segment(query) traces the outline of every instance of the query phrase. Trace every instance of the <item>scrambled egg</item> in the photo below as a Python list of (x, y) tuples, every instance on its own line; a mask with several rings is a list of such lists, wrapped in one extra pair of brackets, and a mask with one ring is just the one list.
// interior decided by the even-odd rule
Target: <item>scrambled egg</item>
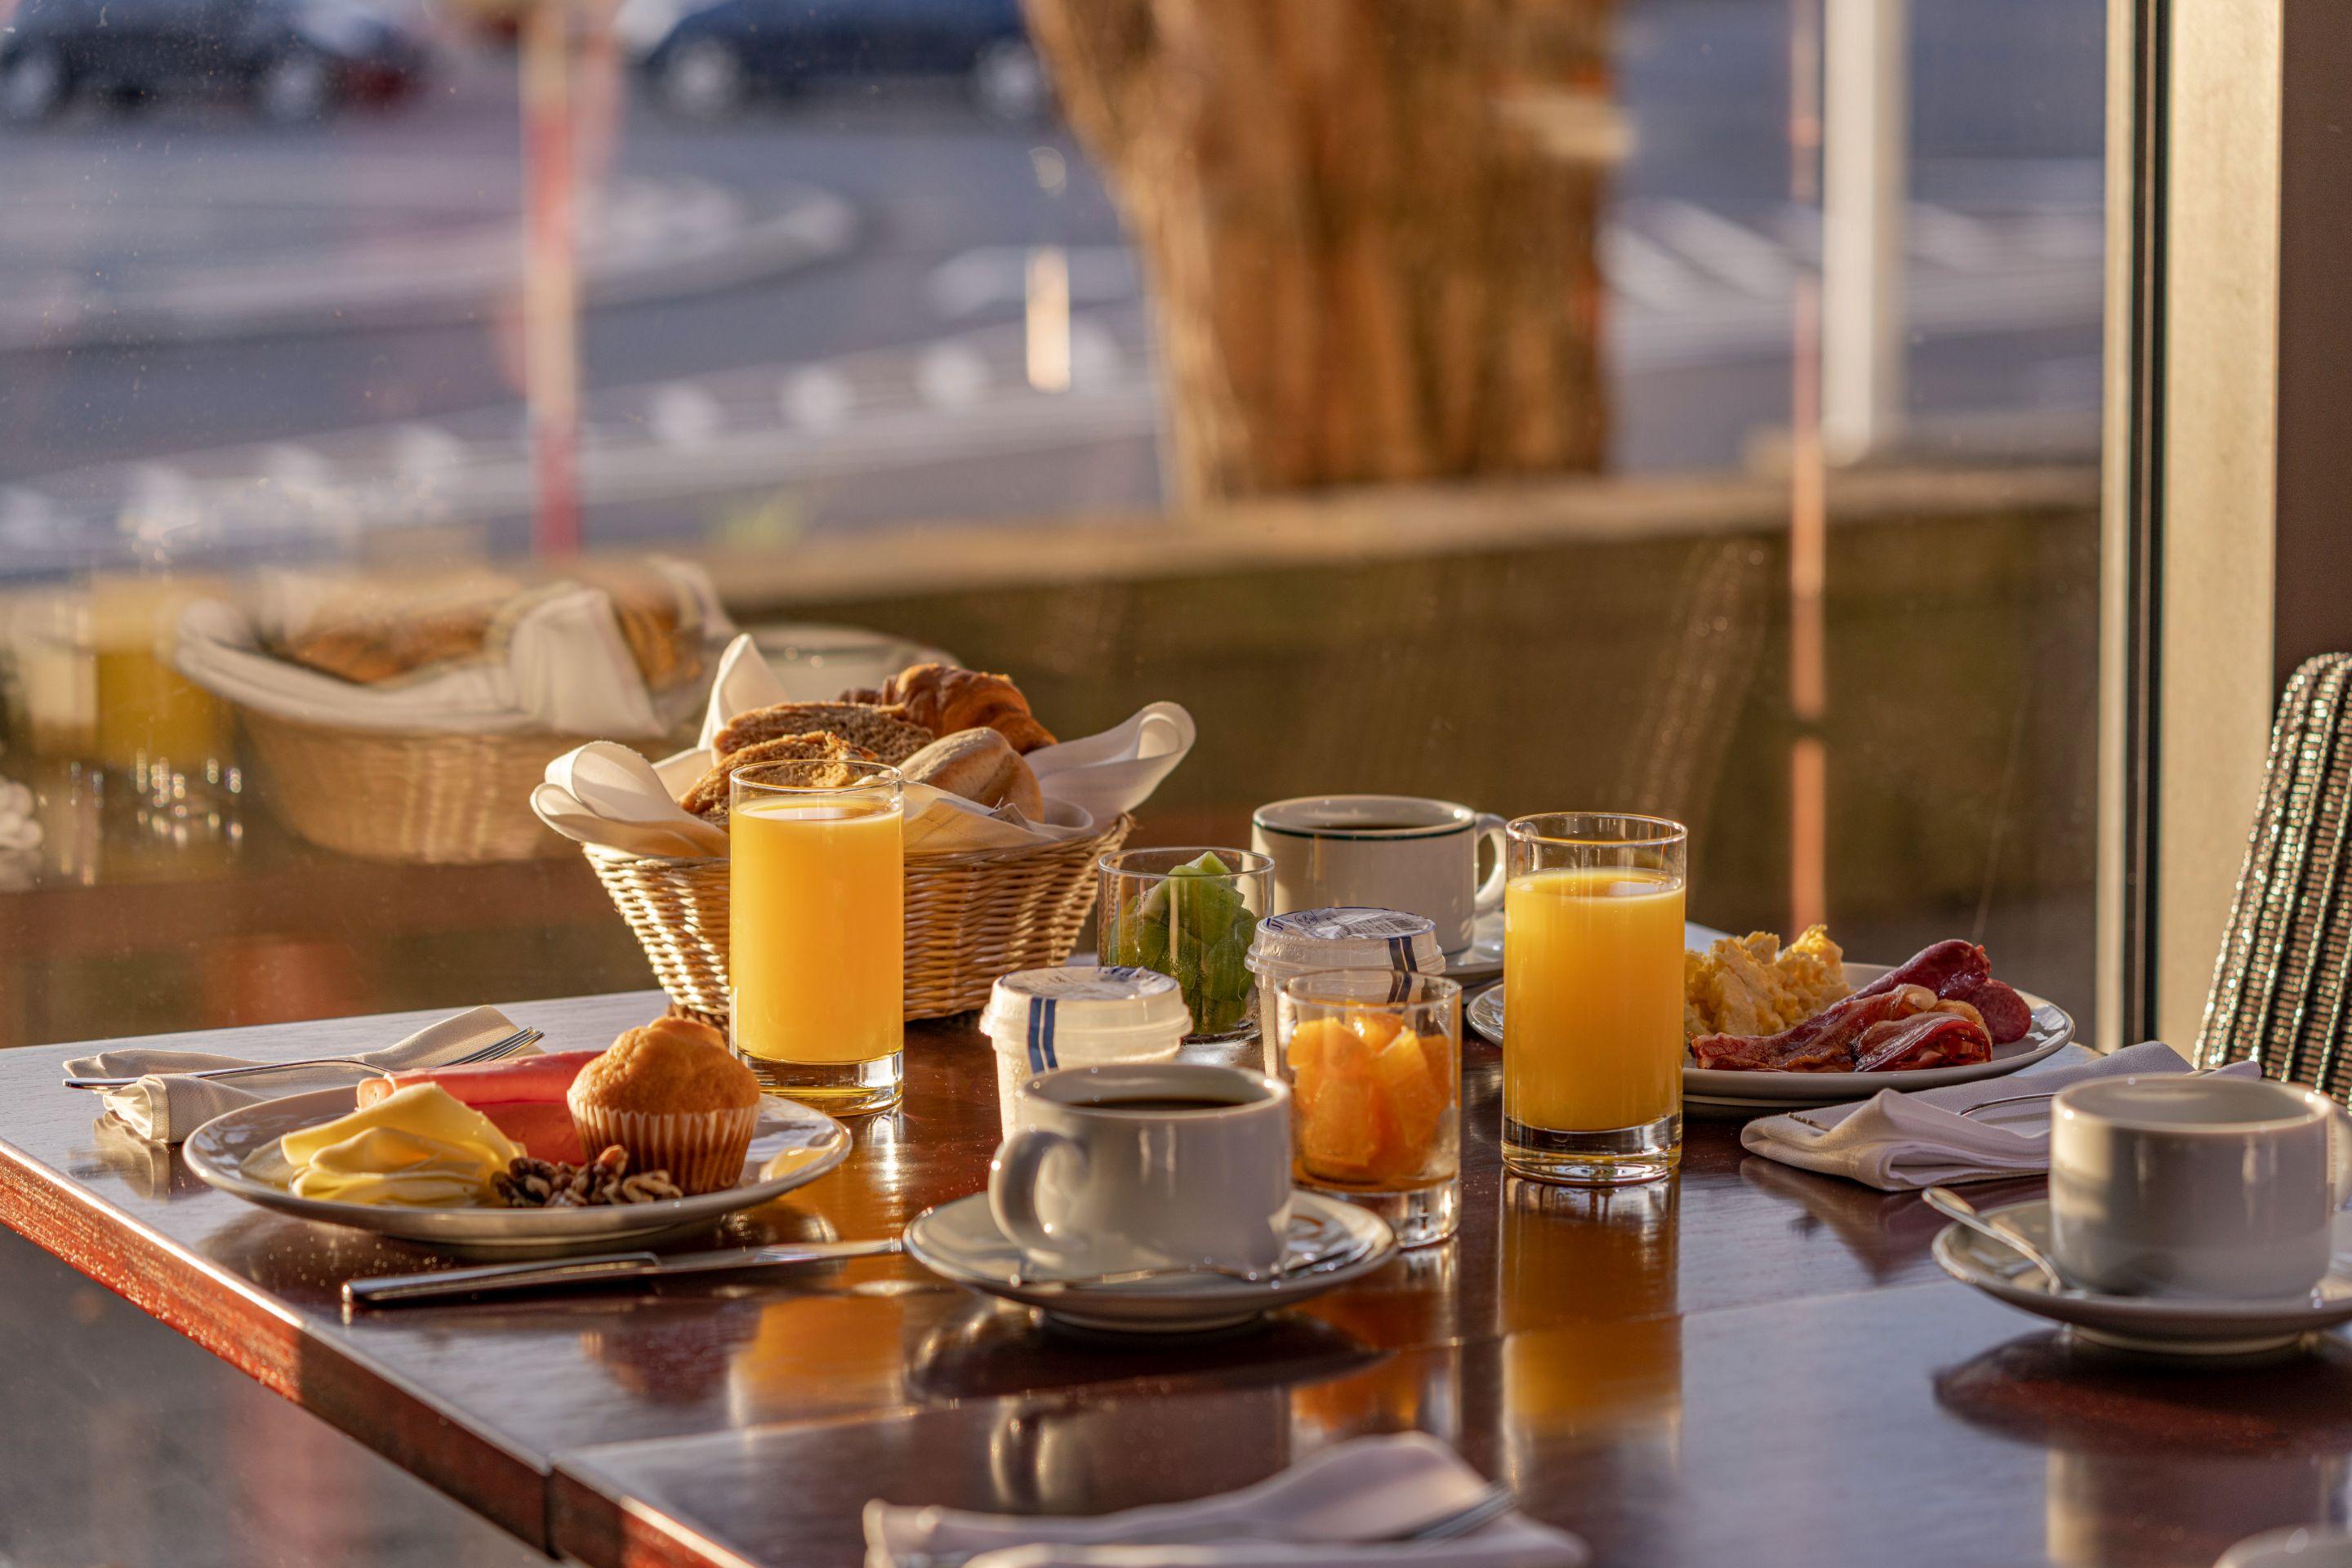
[(1685, 1040), (1709, 1034), (1763, 1036), (1780, 1032), (1852, 993), (1844, 978), (1842, 951), (1817, 924), (1783, 949), (1776, 933), (1763, 932), (1719, 940), (1705, 952), (1685, 952)]

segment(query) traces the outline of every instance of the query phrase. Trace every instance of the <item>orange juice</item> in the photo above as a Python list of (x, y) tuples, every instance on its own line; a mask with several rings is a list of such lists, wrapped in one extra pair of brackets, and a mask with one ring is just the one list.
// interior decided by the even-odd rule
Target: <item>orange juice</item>
[(1685, 887), (1680, 878), (1654, 871), (1604, 868), (1536, 870), (1512, 879), (1506, 893), (1505, 1117), (1525, 1127), (1555, 1131), (1601, 1131), (1648, 1125), (1680, 1113), (1683, 1043)]
[(900, 810), (893, 799), (868, 803), (837, 795), (806, 801), (773, 795), (740, 799), (730, 816), (730, 963), (735, 1045), (747, 1056), (772, 1061), (807, 1064), (856, 1064), (890, 1057), (901, 1049), (903, 994), (903, 861)]

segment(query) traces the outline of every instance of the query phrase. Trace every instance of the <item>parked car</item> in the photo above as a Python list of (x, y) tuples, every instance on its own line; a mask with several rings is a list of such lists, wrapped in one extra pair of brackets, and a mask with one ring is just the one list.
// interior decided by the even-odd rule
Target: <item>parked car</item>
[(652, 94), (664, 107), (686, 118), (713, 120), (733, 114), (757, 97), (782, 95), (828, 81), (886, 76), (962, 77), (982, 111), (1010, 122), (1033, 119), (1043, 111), (1050, 97), (1045, 73), (1026, 36), (1017, 0), (624, 0), (614, 30)]
[(241, 97), (268, 119), (289, 122), (317, 119), (347, 102), (391, 100), (415, 91), (428, 64), (427, 46), (417, 33), (358, 0), (24, 0), (8, 27), (0, 31), (0, 119), (26, 122), (55, 114), (79, 93), (119, 101), (168, 94)]

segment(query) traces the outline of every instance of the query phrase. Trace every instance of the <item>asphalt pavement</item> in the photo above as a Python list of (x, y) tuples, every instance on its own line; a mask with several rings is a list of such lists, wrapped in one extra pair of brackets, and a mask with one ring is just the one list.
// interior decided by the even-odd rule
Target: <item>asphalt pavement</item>
[[(427, 99), (396, 114), (355, 114), (307, 132), (258, 127), (230, 110), (161, 106), (131, 119), (86, 110), (54, 126), (5, 132), (8, 183), (0, 195), (0, 575), (44, 574), (174, 539), (259, 548), (421, 521), (459, 521), (519, 543), (530, 498), (514, 306), (520, 170), (512, 57), (478, 50), (456, 58)], [(592, 539), (766, 538), (879, 519), (1150, 507), (1158, 500), (1156, 376), (1139, 278), (1109, 200), (1065, 130), (991, 124), (954, 88), (894, 83), (828, 92), (718, 127), (678, 125), (615, 94), (619, 112), (583, 222), (585, 453)], [(2079, 439), (2095, 428), (2101, 281), (2096, 0), (1922, 0), (1914, 13), (1916, 113), (1908, 291), (1915, 416), (1937, 440)], [(1818, 218), (1787, 199), (1788, 8), (1770, 0), (1636, 0), (1625, 9), (1621, 92), (1636, 134), (1602, 240), (1621, 468), (1721, 467), (1787, 422), (1792, 287), (1818, 260)], [(1032, 258), (1045, 251), (1066, 268), (1072, 309), (1069, 386), (1038, 391), (1019, 325)]]

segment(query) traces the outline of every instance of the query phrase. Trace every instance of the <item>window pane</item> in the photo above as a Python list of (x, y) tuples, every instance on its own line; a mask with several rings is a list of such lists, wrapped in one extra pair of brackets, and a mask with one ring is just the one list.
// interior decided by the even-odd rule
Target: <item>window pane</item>
[(1196, 751), (1139, 812), (1133, 844), (1245, 844), (1257, 805), (1335, 790), (1428, 795), (1503, 814), (1593, 806), (1673, 814), (1693, 827), (1694, 918), (1738, 931), (1826, 922), (1852, 959), (1893, 963), (1939, 936), (1984, 941), (1998, 972), (2090, 1019), (2104, 9), (2091, 0), (1559, 0), (1513, 5), (1077, 0), (629, 0), (529, 16), (502, 0), (22, 0), (0, 47), (0, 771), (31, 803), (0, 811), (0, 1044), (647, 985), (646, 961), (575, 845), (537, 831), (528, 795), (549, 756), (600, 736), (658, 756), (689, 745), (729, 625), (756, 631), (800, 690), (829, 698), (936, 651), (1014, 678), (1054, 732), (1080, 738), (1170, 700), (1198, 721)]

